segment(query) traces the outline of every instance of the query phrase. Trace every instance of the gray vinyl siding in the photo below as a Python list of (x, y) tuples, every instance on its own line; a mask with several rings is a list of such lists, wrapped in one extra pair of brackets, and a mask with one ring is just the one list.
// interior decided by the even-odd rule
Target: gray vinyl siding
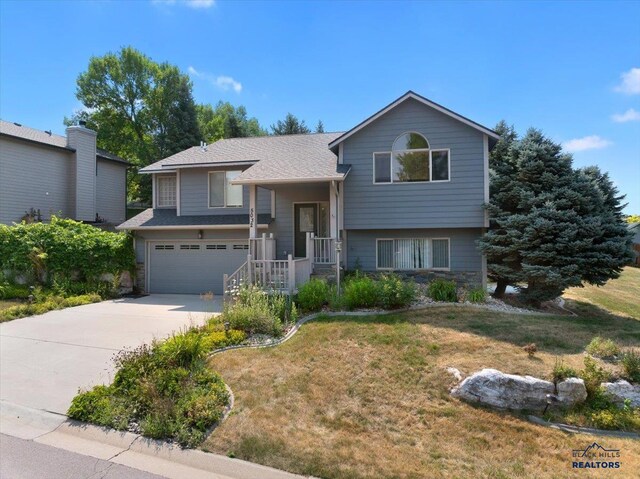
[(19, 221), (29, 208), (40, 209), (44, 219), (48, 220), (52, 214), (68, 217), (74, 216), (71, 204), (73, 190), (71, 181), (73, 169), (73, 153), (59, 149), (27, 143), (23, 141), (0, 137), (0, 223), (8, 224)]
[[(352, 166), (344, 186), (344, 229), (447, 227), (484, 227), (484, 213), (482, 207), (484, 200), (484, 171), (483, 134), (468, 126), (410, 98), (343, 142), (343, 162)], [(390, 151), (393, 142), (400, 134), (413, 130), (426, 137), (432, 149), (450, 149), (450, 181), (441, 183), (418, 183), (373, 184), (373, 152)]]
[[(211, 171), (225, 171), (221, 169), (205, 168), (185, 168), (180, 170), (180, 216), (200, 215), (248, 214), (249, 206), (249, 190), (248, 186), (243, 186), (243, 207), (218, 208), (209, 208), (208, 183), (208, 173)], [(270, 213), (270, 192), (263, 188), (258, 187), (257, 192), (257, 205), (258, 213)], [(228, 168), (234, 170), (237, 168)]]
[(75, 169), (75, 219), (86, 221), (94, 221), (96, 212), (96, 132), (80, 127), (69, 127), (67, 129), (68, 145), (76, 150), (74, 157)]
[(277, 259), (286, 259), (288, 254), (294, 254), (294, 246), (293, 242), (294, 230), (294, 203), (317, 202), (329, 202), (330, 187), (328, 183), (311, 183), (302, 185), (283, 184), (275, 186), (276, 196), (276, 218), (274, 224), (273, 222), (268, 232), (273, 232), (276, 239)]
[(376, 239), (430, 238), (450, 238), (450, 271), (455, 272), (482, 272), (482, 256), (475, 244), (482, 234), (482, 228), (454, 228), (452, 229), (424, 229), (368, 230), (348, 230), (347, 235), (347, 263), (348, 269), (354, 269), (358, 260), (363, 271), (376, 271)]
[(96, 191), (96, 213), (110, 224), (119, 224), (125, 221), (126, 217), (126, 165), (110, 161), (97, 159), (97, 166)]

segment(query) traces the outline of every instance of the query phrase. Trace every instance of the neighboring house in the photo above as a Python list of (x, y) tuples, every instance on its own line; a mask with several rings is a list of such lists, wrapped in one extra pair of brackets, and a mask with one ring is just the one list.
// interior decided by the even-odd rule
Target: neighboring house
[(9, 224), (20, 221), (30, 210), (39, 211), (43, 221), (49, 220), (52, 214), (87, 222), (95, 222), (98, 217), (105, 223), (117, 225), (126, 220), (126, 172), (129, 162), (96, 147), (96, 132), (79, 125), (67, 128), (66, 137), (26, 127), (19, 124), (0, 120), (0, 223)]
[(640, 267), (640, 223), (632, 223), (628, 225), (628, 229), (633, 233), (632, 244), (632, 248), (634, 253), (633, 264)]
[(486, 264), (475, 244), (489, 223), (482, 205), (489, 200), (488, 155), (499, 136), (495, 132), (410, 91), (347, 132), (229, 139), (190, 148), (140, 170), (153, 176), (153, 207), (117, 227), (135, 232), (140, 286), (153, 293), (194, 293), (227, 291), (245, 282), (292, 292), (316, 270), (340, 263), (347, 269), (359, 268), (365, 271), (399, 271), (415, 274), (443, 276), (478, 285), (486, 283)]

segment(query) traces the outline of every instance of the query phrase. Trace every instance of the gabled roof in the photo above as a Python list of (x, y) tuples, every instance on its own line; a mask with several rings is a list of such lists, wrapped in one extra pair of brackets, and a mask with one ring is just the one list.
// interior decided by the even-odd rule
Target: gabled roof
[[(116, 229), (121, 230), (169, 229), (240, 229), (249, 227), (249, 214), (177, 216), (175, 209), (155, 209), (149, 208), (132, 218), (117, 226)], [(271, 223), (272, 219), (270, 214), (258, 214), (258, 224), (261, 228)]]
[(324, 133), (322, 134), (307, 134), (253, 137), (225, 139), (219, 140), (203, 148), (199, 146), (195, 146), (154, 163), (140, 170), (143, 173), (155, 173), (163, 171), (169, 171), (175, 168), (224, 165), (236, 164), (249, 166), (262, 161), (275, 162), (282, 168), (291, 168), (301, 161), (322, 164), (329, 161), (336, 163), (336, 156), (327, 148), (327, 144), (337, 138), (342, 133)]
[[(12, 137), (34, 143), (38, 143), (65, 150), (69, 152), (75, 152), (75, 149), (68, 146), (66, 137), (46, 131), (39, 130), (21, 125), (21, 124), (0, 120), (0, 135)], [(124, 159), (103, 149), (96, 148), (96, 157), (128, 165), (131, 164)]]
[(341, 135), (334, 140), (330, 142), (329, 147), (332, 151), (337, 152), (338, 145), (348, 138), (379, 118), (383, 115), (408, 99), (413, 99), (440, 112), (453, 118), (487, 135), (496, 142), (501, 137), (494, 131), (459, 114), (450, 110), (410, 90), (396, 100), (391, 103), (360, 123), (350, 130)]

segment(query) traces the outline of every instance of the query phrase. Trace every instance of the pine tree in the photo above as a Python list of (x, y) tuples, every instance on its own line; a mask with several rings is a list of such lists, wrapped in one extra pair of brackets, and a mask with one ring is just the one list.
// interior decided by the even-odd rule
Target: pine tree
[(533, 304), (557, 297), (568, 287), (581, 285), (586, 282), (598, 285), (618, 276), (630, 257), (629, 238), (624, 225), (620, 195), (608, 178), (595, 168), (574, 171), (571, 156), (562, 152), (561, 146), (548, 139), (538, 130), (530, 129), (522, 140), (517, 141), (514, 130), (502, 124), (497, 127), (504, 136), (492, 154), (492, 197), (487, 207), (491, 220), (491, 229), (479, 242), (480, 248), (487, 256), (490, 277), (498, 282), (496, 296), (502, 295), (507, 284), (517, 285), (526, 300)]
[(322, 120), (319, 120), (317, 124), (315, 129), (315, 133), (325, 133), (324, 126)]
[(305, 134), (310, 133), (310, 129), (306, 125), (304, 120), (299, 120), (297, 117), (290, 113), (287, 113), (285, 120), (278, 120), (275, 124), (270, 127), (273, 135)]

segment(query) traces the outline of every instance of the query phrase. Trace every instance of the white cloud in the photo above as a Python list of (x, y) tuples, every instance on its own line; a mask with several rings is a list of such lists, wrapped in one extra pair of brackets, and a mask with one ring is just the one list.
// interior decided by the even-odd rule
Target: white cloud
[(623, 93), (632, 95), (635, 94), (640, 94), (640, 68), (632, 68), (627, 72), (621, 73), (621, 83), (614, 88), (616, 92), (617, 91)]
[(215, 0), (152, 0), (152, 4), (157, 5), (166, 6), (183, 5), (189, 8), (196, 9), (206, 9), (211, 7), (215, 5)]
[(242, 89), (242, 84), (231, 77), (227, 76), (219, 76), (215, 78), (215, 83), (220, 89), (225, 90), (233, 89), (236, 93), (240, 93)]
[(242, 84), (233, 78), (229, 76), (222, 75), (218, 76), (213, 75), (196, 70), (192, 65), (187, 68), (188, 73), (194, 77), (206, 79), (210, 83), (214, 86), (224, 91), (232, 90), (239, 94), (242, 90)]
[(611, 117), (614, 122), (621, 123), (629, 122), (634, 121), (640, 121), (640, 112), (639, 112), (632, 108), (630, 108), (625, 112), (621, 114), (615, 114)]
[(586, 136), (582, 138), (573, 139), (563, 143), (563, 148), (570, 152), (576, 152), (589, 150), (596, 149), (601, 149), (606, 147), (612, 144), (609, 140), (604, 139), (597, 135), (593, 135), (589, 136)]

